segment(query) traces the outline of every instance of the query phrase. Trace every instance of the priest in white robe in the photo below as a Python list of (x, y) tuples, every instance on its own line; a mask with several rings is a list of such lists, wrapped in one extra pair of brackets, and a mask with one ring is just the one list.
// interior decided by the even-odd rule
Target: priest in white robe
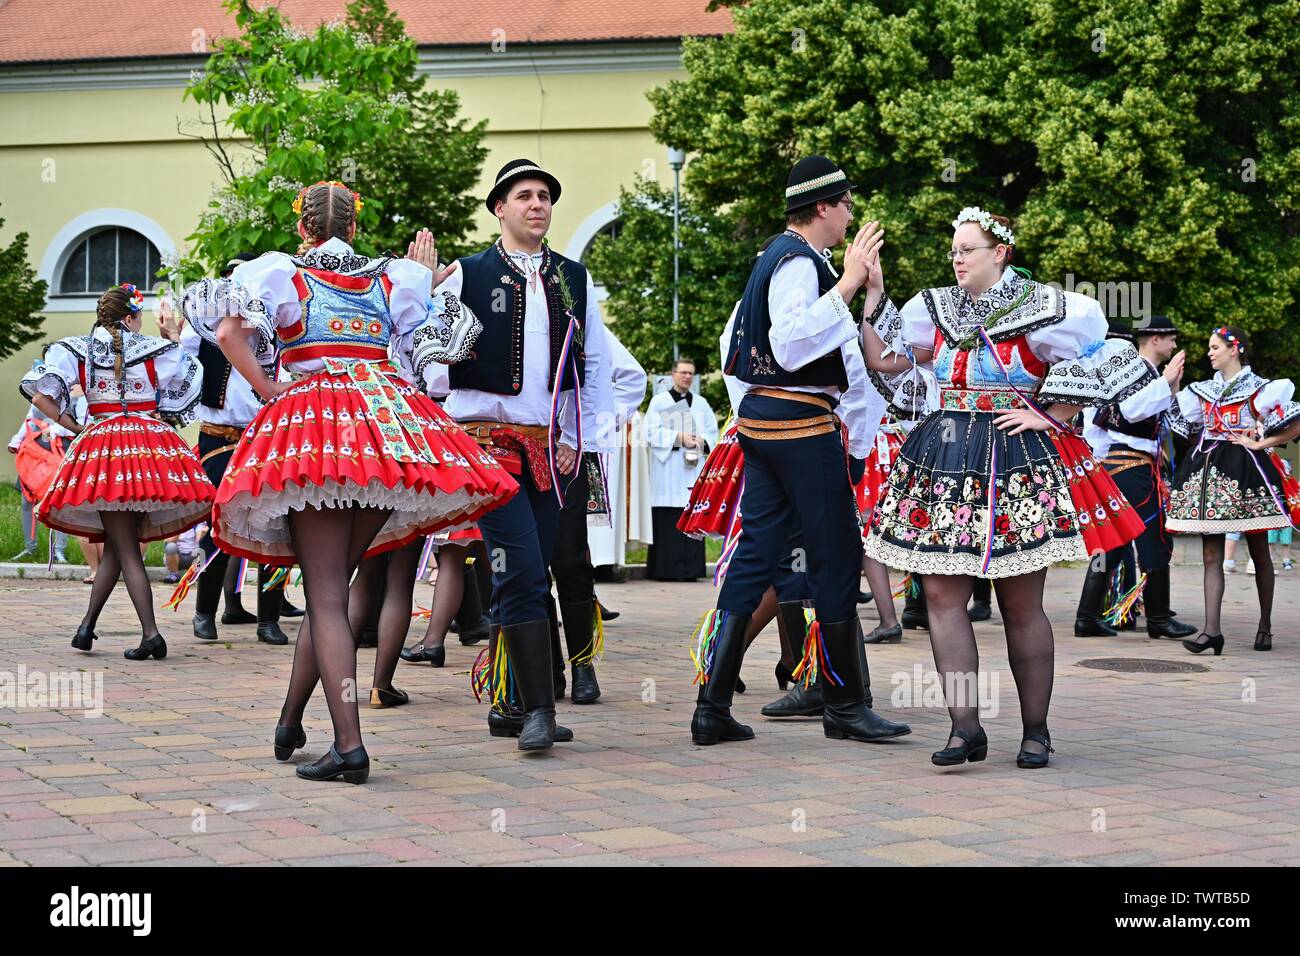
[(671, 387), (651, 398), (645, 417), (645, 436), (650, 458), (650, 484), (653, 521), (653, 539), (647, 556), (648, 578), (663, 581), (693, 581), (706, 575), (704, 542), (687, 537), (677, 529), (678, 518), (689, 500), (689, 493), (718, 437), (716, 414), (703, 397), (691, 391), (696, 366), (690, 359), (680, 359), (674, 364)]

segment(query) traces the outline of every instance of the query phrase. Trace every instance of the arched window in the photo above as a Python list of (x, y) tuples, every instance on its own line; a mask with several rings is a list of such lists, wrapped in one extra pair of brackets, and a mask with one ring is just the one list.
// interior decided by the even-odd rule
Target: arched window
[(585, 263), (590, 252), (597, 240), (603, 237), (615, 238), (621, 233), (623, 225), (621, 219), (615, 219), (600, 228), (587, 242), (582, 251), (579, 261)]
[(79, 239), (69, 248), (55, 287), (57, 295), (98, 295), (109, 287), (128, 282), (143, 290), (151, 290), (158, 281), (156, 276), (161, 264), (161, 256), (157, 247), (141, 233), (122, 227), (109, 227), (90, 232)]

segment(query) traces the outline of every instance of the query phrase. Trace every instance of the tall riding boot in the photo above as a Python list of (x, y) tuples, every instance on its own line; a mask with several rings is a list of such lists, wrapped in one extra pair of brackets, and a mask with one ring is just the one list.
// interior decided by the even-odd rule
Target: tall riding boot
[(904, 609), (900, 618), (900, 623), (904, 629), (928, 629), (928, 612), (923, 588), (918, 577), (914, 575), (905, 597)]
[(834, 739), (849, 739), (870, 742), (902, 736), (912, 732), (909, 726), (887, 720), (866, 706), (861, 661), (861, 625), (852, 620), (832, 623), (819, 623), (821, 638), (830, 667), (820, 675), (825, 705), (822, 721), (825, 736)]
[(595, 670), (594, 657), (596, 649), (596, 623), (594, 599), (578, 603), (560, 602), (559, 609), (564, 625), (564, 635), (568, 653), (568, 659), (572, 668), (572, 685), (570, 697), (574, 704), (583, 705), (597, 702), (601, 694)]
[(554, 597), (548, 594), (547, 599), (548, 620), (550, 631), (551, 665), (553, 672), (553, 680), (554, 696), (557, 701), (564, 698), (566, 690), (566, 679), (564, 665), (564, 657), (560, 637), (560, 625)]
[(1076, 614), (1074, 633), (1076, 637), (1105, 636), (1116, 636), (1119, 632), (1101, 620), (1103, 602), (1108, 589), (1109, 575), (1107, 571), (1096, 569), (1090, 564), (1086, 573), (1080, 600)]
[(1148, 570), (1143, 596), (1148, 634), (1150, 638), (1159, 638), (1184, 639), (1196, 633), (1198, 629), (1177, 620), (1170, 610), (1170, 567)]
[[(822, 716), (824, 704), (820, 681), (811, 682), (806, 688), (803, 681), (791, 675), (793, 686), (783, 697), (761, 708), (760, 715), (771, 718), (812, 717)], [(791, 642), (796, 662), (802, 657), (808, 626), (803, 604), (799, 601), (778, 604), (778, 628), (783, 627)]]
[(463, 588), (462, 599), (454, 617), (458, 630), (459, 639), (462, 645), (474, 645), (489, 637), (489, 628), (483, 612), (477, 574), (468, 565), (463, 571)]
[(196, 638), (207, 641), (217, 641), (216, 613), (220, 602), (226, 570), (231, 557), (225, 552), (217, 551), (209, 564), (199, 576), (195, 587), (196, 593), (196, 604), (193, 622), (193, 633)]
[[(508, 666), (507, 686), (504, 695), (504, 702), (501, 708), (496, 705), (494, 689), (490, 676), (487, 688), (489, 699), (494, 701), (488, 712), (488, 723), (491, 736), (498, 737), (519, 737), (524, 725), (524, 715), (512, 666)], [(569, 742), (574, 738), (571, 729), (557, 725), (554, 740), (558, 742)], [(487, 652), (489, 662), (495, 660), (497, 636), (495, 631), (490, 637)]]
[(549, 749), (556, 737), (554, 682), (554, 672), (551, 659), (551, 625), (548, 619), (534, 621), (503, 627), (498, 638), (505, 641), (508, 656), (519, 691), (524, 713), (524, 722), (517, 747), (521, 750)]
[(272, 645), (287, 645), (288, 639), (278, 624), (284, 595), (283, 587), (278, 586), (266, 591), (266, 586), (276, 569), (270, 565), (260, 564), (258, 571), (257, 616), (257, 640)]
[(860, 665), (863, 680), (864, 698), (865, 703), (868, 708), (873, 708), (873, 699), (869, 669), (865, 647), (865, 635), (860, 620), (855, 617), (856, 627), (858, 638)]
[(720, 612), (725, 615), (712, 649), (712, 663), (706, 679), (701, 680), (691, 726), (693, 742), (698, 745), (712, 745), (722, 741), (737, 741), (753, 739), (754, 735), (750, 727), (740, 724), (731, 717), (730, 709), (745, 650), (745, 636), (751, 620), (749, 615)]

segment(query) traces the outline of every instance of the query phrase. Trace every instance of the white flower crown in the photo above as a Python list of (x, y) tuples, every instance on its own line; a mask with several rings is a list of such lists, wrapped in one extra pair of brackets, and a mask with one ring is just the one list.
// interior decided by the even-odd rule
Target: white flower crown
[(1015, 242), (1014, 236), (1010, 229), (993, 219), (992, 215), (978, 207), (965, 207), (951, 224), (955, 230), (964, 222), (975, 222), (1006, 244), (1014, 246)]

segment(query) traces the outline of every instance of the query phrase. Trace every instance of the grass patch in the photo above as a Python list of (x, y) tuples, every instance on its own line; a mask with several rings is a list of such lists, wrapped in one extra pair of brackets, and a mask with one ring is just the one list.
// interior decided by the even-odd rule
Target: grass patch
[[(647, 564), (648, 547), (627, 548), (626, 556), (622, 564), (629, 565)], [(705, 542), (706, 562), (716, 562), (722, 552), (722, 540), (715, 537), (706, 537)]]
[[(7, 562), (24, 548), (25, 543), (22, 530), (21, 493), (13, 484), (0, 485), (0, 561)], [(37, 556), (24, 559), (22, 563), (43, 566), (48, 562), (48, 537), (51, 530), (37, 522)], [(163, 566), (164, 543), (159, 541), (149, 543), (145, 563), (151, 566)], [(72, 564), (86, 564), (78, 539), (70, 535), (65, 553)]]

